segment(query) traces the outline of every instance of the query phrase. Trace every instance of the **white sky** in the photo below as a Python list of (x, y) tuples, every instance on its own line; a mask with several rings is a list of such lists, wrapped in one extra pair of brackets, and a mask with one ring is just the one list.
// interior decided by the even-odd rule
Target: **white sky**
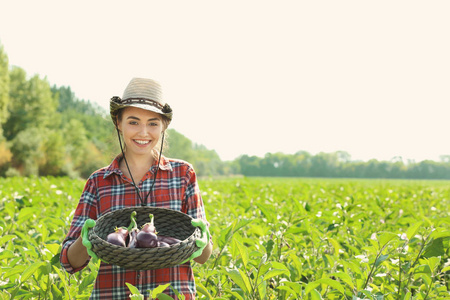
[(223, 160), (230, 160), (242, 154), (263, 156), (267, 152), (294, 153), (303, 149), (313, 154), (341, 150), (349, 152), (353, 160), (375, 158), (386, 161), (396, 156), (419, 161), (426, 159), (439, 160), (439, 155), (450, 155), (449, 119), (450, 95), (450, 1), (360, 1), (256, 1), (238, 0), (216, 1), (23, 1), (18, 0), (1, 2), (0, 39), (11, 65), (20, 66), (30, 75), (46, 76), (51, 85), (70, 85), (78, 98), (90, 100), (107, 108), (111, 95), (121, 96), (131, 77), (148, 77), (162, 82), (166, 100), (175, 111), (172, 127), (195, 142), (216, 150)]

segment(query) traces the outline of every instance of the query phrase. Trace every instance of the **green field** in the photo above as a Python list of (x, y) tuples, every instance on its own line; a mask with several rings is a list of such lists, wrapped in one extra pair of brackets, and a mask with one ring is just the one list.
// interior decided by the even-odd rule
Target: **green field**
[[(206, 265), (194, 265), (199, 299), (450, 299), (450, 228), (450, 181), (348, 180), (328, 179), (235, 178), (215, 180), (203, 179), (200, 183), (214, 242), (214, 253)], [(59, 265), (60, 244), (68, 230), (73, 213), (85, 182), (61, 178), (0, 178), (0, 252), (1, 269), (0, 276), (0, 299), (88, 299), (97, 270), (97, 264), (92, 261), (84, 271), (71, 276), (64, 272)]]

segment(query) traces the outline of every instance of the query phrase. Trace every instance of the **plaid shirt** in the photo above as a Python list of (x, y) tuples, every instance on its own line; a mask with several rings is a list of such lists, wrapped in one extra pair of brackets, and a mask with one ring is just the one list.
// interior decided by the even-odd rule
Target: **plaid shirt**
[[(89, 261), (79, 268), (75, 269), (68, 263), (67, 250), (80, 235), (82, 227), (86, 219), (90, 218), (95, 220), (105, 213), (127, 207), (140, 205), (140, 201), (130, 179), (124, 176), (119, 167), (119, 161), (122, 155), (118, 155), (109, 166), (93, 173), (87, 181), (74, 215), (70, 229), (64, 241), (60, 257), (61, 264), (68, 273), (72, 274), (86, 267)], [(186, 300), (195, 299), (195, 284), (193, 272), (189, 262), (174, 267), (154, 270), (134, 271), (101, 262), (100, 267), (90, 299), (129, 299), (129, 290), (125, 283), (125, 281), (137, 287), (147, 300), (149, 296), (148, 290), (152, 290), (160, 285), (168, 283), (186, 297)], [(150, 206), (167, 208), (184, 212), (192, 217), (206, 220), (205, 213), (195, 173), (191, 165), (183, 161), (162, 157), (155, 185), (147, 201)], [(157, 163), (155, 163), (146, 174), (138, 186), (141, 192), (141, 196), (144, 200), (151, 187)], [(165, 292), (172, 297), (177, 299), (169, 287)]]

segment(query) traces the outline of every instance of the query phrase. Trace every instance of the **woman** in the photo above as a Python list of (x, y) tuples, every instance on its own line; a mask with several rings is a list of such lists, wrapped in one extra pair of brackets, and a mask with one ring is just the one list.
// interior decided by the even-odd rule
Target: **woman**
[[(63, 243), (60, 259), (62, 266), (71, 274), (81, 270), (88, 264), (90, 257), (82, 241), (80, 234), (85, 221), (90, 218), (96, 220), (105, 213), (126, 207), (145, 205), (167, 208), (183, 212), (195, 219), (206, 220), (204, 208), (197, 182), (196, 175), (190, 164), (180, 160), (165, 158), (162, 153), (165, 132), (172, 119), (172, 110), (169, 105), (163, 102), (160, 84), (150, 79), (133, 78), (125, 89), (122, 99), (114, 96), (110, 102), (110, 113), (117, 130), (122, 151), (109, 166), (95, 171), (87, 181), (78, 205), (68, 234)], [(129, 291), (125, 281), (139, 288), (147, 300), (148, 292), (160, 285), (169, 283), (188, 299), (195, 299), (195, 283), (190, 261), (171, 268), (139, 271), (129, 270), (101, 262), (91, 299), (129, 299)], [(203, 251), (194, 261), (202, 264), (206, 262), (212, 252), (212, 245), (209, 240)], [(166, 293), (176, 298), (170, 289), (166, 289)], [(123, 150), (121, 140), (126, 144)]]

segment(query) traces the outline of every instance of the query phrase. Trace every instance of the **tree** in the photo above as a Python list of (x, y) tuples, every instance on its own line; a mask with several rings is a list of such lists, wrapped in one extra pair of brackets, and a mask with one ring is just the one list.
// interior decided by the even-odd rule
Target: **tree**
[(6, 54), (3, 49), (3, 45), (0, 45), (0, 142), (2, 142), (3, 137), (2, 126), (6, 121), (8, 117), (8, 113), (9, 91), (9, 67), (8, 58)]
[(260, 163), (261, 159), (256, 156), (241, 155), (238, 159), (240, 166), (241, 171), (243, 175), (248, 176), (260, 176)]
[(194, 156), (193, 145), (191, 141), (183, 135), (173, 129), (167, 129), (167, 136), (168, 134), (167, 141), (168, 145), (167, 156), (191, 162)]
[(216, 151), (207, 149), (206, 147), (202, 145), (194, 144), (193, 149), (194, 156), (191, 161), (190, 161), (196, 170), (198, 175), (202, 176), (223, 175), (223, 164), (218, 155)]
[(11, 149), (14, 155), (13, 160), (13, 167), (19, 170), (22, 175), (31, 176), (37, 176), (39, 172), (39, 162), (44, 158), (44, 154), (42, 150), (42, 138), (41, 129), (31, 127), (26, 129), (19, 132), (17, 136), (13, 140)]
[(6, 145), (6, 142), (2, 141), (4, 142), (0, 142), (0, 174), (3, 174), (7, 169), (8, 168), (12, 158), (12, 154), (10, 150)]
[(10, 116), (4, 125), (4, 134), (7, 140), (11, 140), (18, 135), (18, 133), (28, 128), (54, 128), (60, 125), (60, 117), (56, 114), (57, 100), (54, 96), (46, 79), (42, 79), (37, 75), (27, 80), (25, 71), (18, 67), (14, 67), (10, 72), (10, 84), (9, 103), (8, 108)]
[(68, 163), (75, 169), (79, 168), (85, 162), (86, 158), (86, 149), (88, 142), (86, 135), (86, 131), (83, 124), (79, 120), (75, 119), (70, 119), (65, 125), (63, 132), (65, 139), (66, 149), (67, 155), (70, 161)]
[(39, 166), (39, 174), (44, 176), (49, 175), (56, 176), (63, 175), (63, 169), (65, 161), (65, 143), (62, 135), (60, 131), (52, 130), (48, 130), (45, 134), (45, 139), (42, 143), (42, 151), (44, 155), (41, 159)]

